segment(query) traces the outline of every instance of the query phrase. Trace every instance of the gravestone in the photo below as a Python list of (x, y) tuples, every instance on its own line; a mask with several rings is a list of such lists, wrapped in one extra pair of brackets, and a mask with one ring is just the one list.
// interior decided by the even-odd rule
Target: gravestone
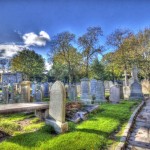
[(142, 90), (143, 94), (148, 95), (150, 95), (150, 81), (145, 79), (141, 82), (142, 88)]
[(130, 88), (130, 86), (123, 86), (123, 95), (124, 99), (128, 100), (130, 96), (130, 91), (131, 93)]
[(92, 79), (90, 82), (90, 93), (92, 97), (93, 100), (96, 96), (97, 86), (97, 80), (96, 79)]
[(140, 83), (137, 82), (139, 81), (133, 81), (135, 82), (131, 84), (130, 91), (131, 89), (130, 95), (130, 99), (137, 100), (145, 98), (144, 97), (142, 92), (142, 88)]
[(81, 84), (79, 83), (76, 84), (77, 92), (77, 96), (80, 97), (81, 95)]
[(69, 85), (67, 84), (65, 84), (66, 97), (68, 98), (68, 89)]
[(66, 94), (64, 85), (59, 81), (57, 81), (52, 85), (51, 90), (50, 96), (49, 113), (50, 119), (46, 119), (46, 123), (49, 124), (54, 127), (55, 131), (58, 133), (62, 133), (67, 131), (68, 129), (68, 124), (69, 123), (65, 122), (65, 108)]
[(10, 84), (9, 82), (8, 87), (8, 102), (9, 104), (13, 104), (14, 102), (14, 94), (13, 91), (14, 93), (14, 88), (13, 84)]
[(18, 91), (16, 90), (18, 90), (17, 87), (17, 83), (13, 83), (13, 84), (9, 86), (9, 103), (11, 104), (16, 103), (16, 96)]
[(104, 81), (104, 86), (106, 90), (109, 89), (109, 81)]
[(4, 104), (8, 104), (8, 86), (3, 86), (2, 89), (2, 99)]
[(98, 103), (102, 102), (106, 102), (105, 95), (105, 91), (104, 82), (99, 80), (97, 81), (96, 92), (96, 97), (95, 102)]
[(114, 85), (112, 81), (104, 81), (105, 92), (109, 92), (108, 93), (110, 92), (110, 87)]
[(44, 84), (44, 97), (49, 97), (49, 84), (50, 83), (46, 82)]
[(42, 98), (44, 98), (44, 83), (42, 83), (38, 86), (40, 86), (40, 90), (42, 94)]
[(110, 97), (109, 98), (110, 102), (114, 103), (118, 103), (120, 100), (120, 89), (119, 85), (115, 85), (111, 87), (110, 90)]
[(49, 96), (50, 98), (50, 94), (51, 88), (53, 84), (51, 81), (49, 84)]
[(13, 92), (12, 90), (13, 96), (13, 102), (15, 103), (19, 103), (20, 101), (19, 87), (19, 83), (14, 83), (13, 86)]
[(22, 82), (21, 83), (21, 102), (30, 102), (30, 81), (24, 81)]
[(36, 92), (37, 87), (37, 83), (35, 82), (34, 81), (31, 85), (32, 92), (32, 96), (34, 96)]
[(120, 88), (120, 98), (123, 99), (124, 99), (123, 86), (123, 82), (122, 84), (118, 84)]
[(69, 85), (68, 90), (68, 94), (69, 100), (74, 101), (76, 101), (77, 96), (77, 92), (76, 85)]
[(37, 102), (41, 102), (42, 100), (42, 92), (38, 89), (37, 88), (35, 95), (35, 101)]
[(81, 95), (80, 100), (85, 104), (91, 104), (92, 102), (92, 98), (90, 94), (89, 80), (88, 78), (84, 78), (82, 79), (81, 80)]
[(130, 97), (128, 98), (138, 100), (139, 99), (143, 99), (144, 97), (142, 92), (142, 88), (140, 83), (138, 81), (138, 70), (136, 66), (134, 66), (131, 73), (133, 81), (133, 83), (131, 83), (130, 89), (131, 93), (130, 91)]

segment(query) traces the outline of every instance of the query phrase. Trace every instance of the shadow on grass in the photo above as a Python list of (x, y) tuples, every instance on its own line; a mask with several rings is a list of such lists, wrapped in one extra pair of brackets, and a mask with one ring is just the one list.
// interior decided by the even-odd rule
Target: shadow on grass
[(76, 131), (83, 132), (90, 133), (94, 134), (92, 133), (99, 135), (101, 135), (105, 137), (109, 134), (107, 132), (99, 131), (101, 130), (89, 129), (76, 129)]
[(40, 143), (45, 142), (49, 140), (56, 135), (53, 128), (51, 126), (45, 125), (45, 126), (38, 130), (34, 132), (26, 133), (14, 136), (6, 140), (8, 142), (10, 142), (15, 143), (21, 146), (31, 148), (40, 146)]

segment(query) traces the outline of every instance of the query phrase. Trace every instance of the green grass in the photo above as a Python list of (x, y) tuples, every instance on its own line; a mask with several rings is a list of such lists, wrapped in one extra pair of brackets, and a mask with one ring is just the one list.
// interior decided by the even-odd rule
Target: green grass
[[(54, 135), (53, 132), (54, 132), (52, 128), (39, 121), (39, 120), (34, 118), (30, 118), (30, 124), (26, 126), (18, 128), (12, 126), (9, 130), (13, 130), (13, 132), (8, 131), (14, 136), (0, 143), (0, 149), (7, 150), (7, 149), (16, 150), (44, 150), (99, 150), (99, 149), (103, 150), (109, 147), (114, 143), (119, 141), (121, 135), (118, 133), (116, 140), (111, 139), (111, 135), (120, 128), (126, 124), (132, 113), (131, 110), (140, 102), (134, 101), (122, 101), (121, 103), (116, 105), (107, 103), (101, 105), (100, 108), (97, 112), (90, 114), (88, 120), (76, 125), (76, 124), (69, 122), (69, 132), (59, 135)], [(14, 115), (14, 119), (10, 114), (10, 121), (9, 117), (1, 116), (1, 119), (6, 120), (14, 125), (16, 119), (19, 120), (27, 117), (21, 115), (17, 117), (18, 114)], [(5, 125), (1, 128), (6, 132), (8, 128), (7, 129)], [(0, 121), (0, 131), (2, 124), (0, 119)], [(122, 132), (122, 129), (119, 130)]]
[(50, 98), (43, 98), (42, 101), (47, 102), (49, 102)]

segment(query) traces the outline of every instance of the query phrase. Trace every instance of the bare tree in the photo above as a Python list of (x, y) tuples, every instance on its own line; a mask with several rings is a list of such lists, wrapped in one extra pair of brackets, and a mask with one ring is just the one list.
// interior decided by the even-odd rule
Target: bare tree
[(80, 37), (78, 39), (78, 43), (79, 45), (82, 49), (83, 55), (84, 61), (85, 59), (86, 69), (86, 77), (88, 77), (89, 67), (90, 62), (94, 57), (94, 56), (102, 53), (102, 46), (99, 45), (100, 40), (100, 36), (104, 35), (101, 33), (103, 33), (101, 27), (89, 27), (88, 29), (87, 27), (87, 32)]

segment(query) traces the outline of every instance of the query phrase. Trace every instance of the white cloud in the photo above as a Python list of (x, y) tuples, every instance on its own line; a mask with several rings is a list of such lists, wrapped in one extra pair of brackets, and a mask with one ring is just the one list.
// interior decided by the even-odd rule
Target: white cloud
[(22, 38), (24, 42), (25, 45), (30, 46), (45, 46), (47, 41), (50, 41), (50, 36), (44, 31), (40, 31), (39, 34), (40, 35), (38, 35), (33, 32), (27, 33), (22, 36)]
[(52, 64), (50, 64), (47, 62), (45, 62), (45, 66), (46, 70), (50, 70), (52, 68)]
[(17, 52), (23, 50), (26, 46), (19, 45), (13, 44), (1, 44), (0, 47), (0, 58), (10, 58), (14, 56)]

